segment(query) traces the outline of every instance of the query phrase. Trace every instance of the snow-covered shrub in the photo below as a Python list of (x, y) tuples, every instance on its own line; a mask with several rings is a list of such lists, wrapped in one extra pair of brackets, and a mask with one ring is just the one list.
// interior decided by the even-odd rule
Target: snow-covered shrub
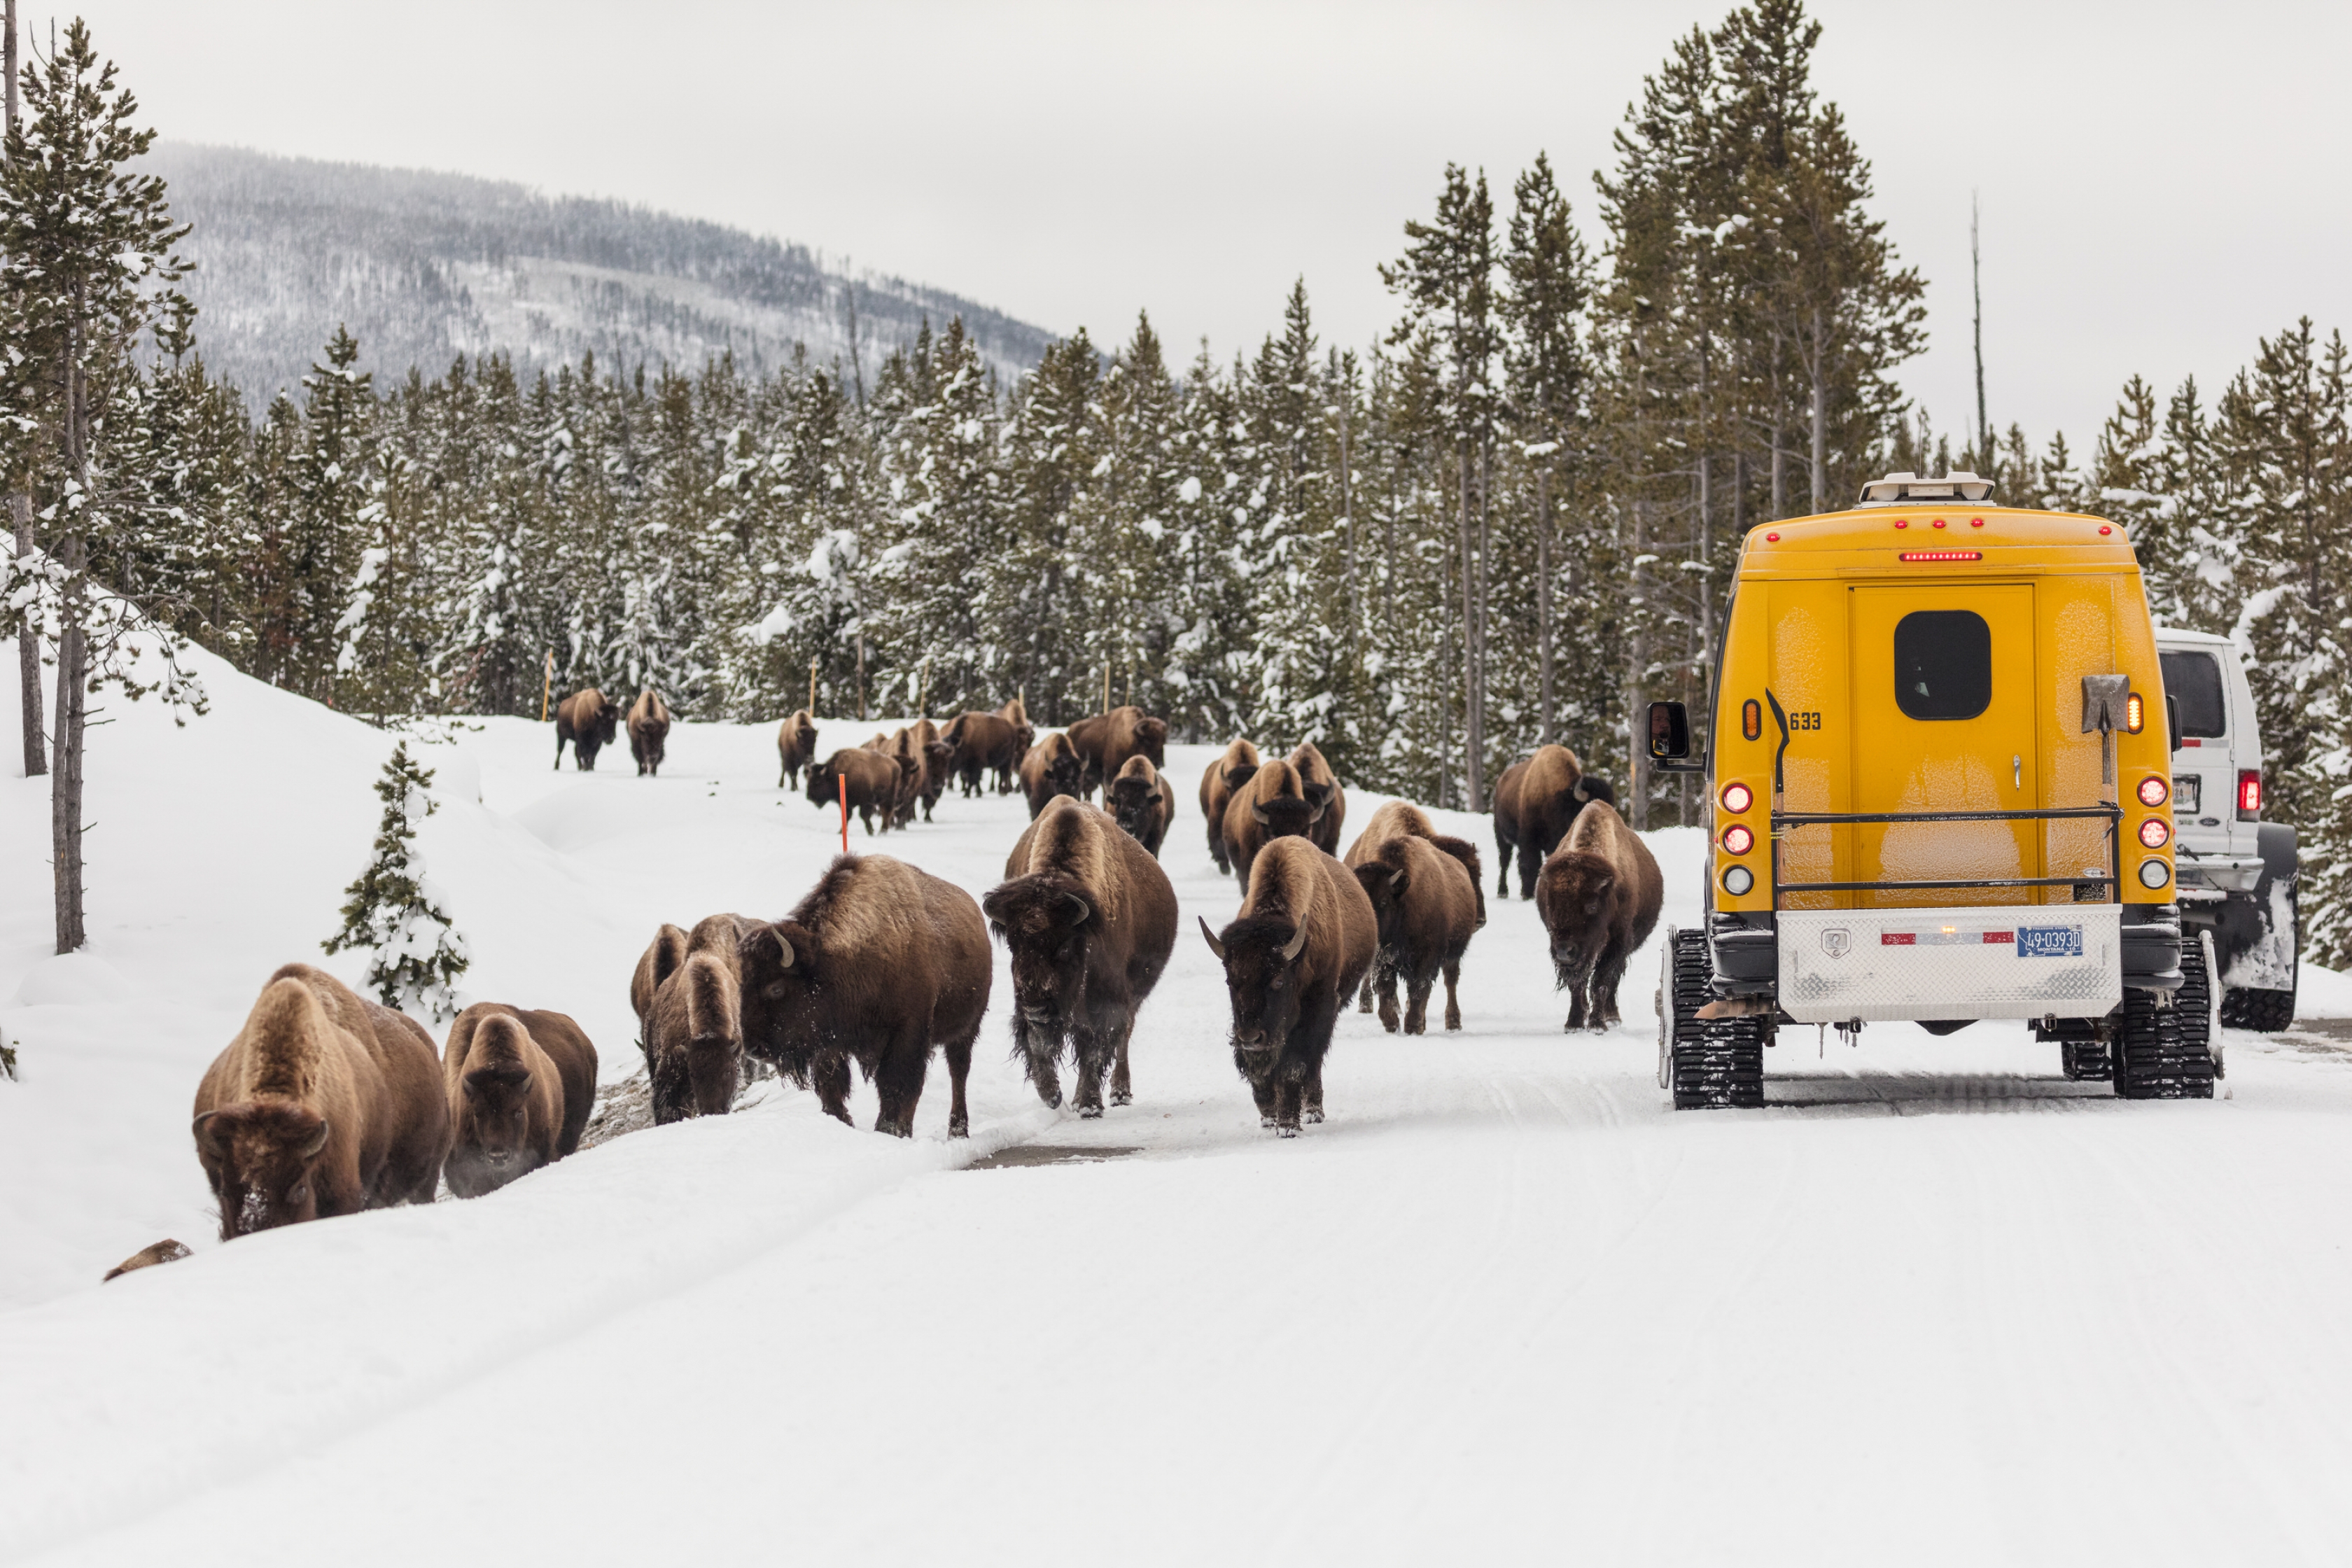
[(364, 980), (385, 1006), (423, 1011), (437, 1023), (460, 1011), (454, 986), (470, 963), (466, 942), (440, 905), (414, 840), (417, 824), (437, 808), (428, 791), (434, 775), (410, 759), (404, 741), (396, 747), (375, 788), (385, 806), (370, 864), (348, 889), (341, 930), (321, 945), (329, 954), (362, 948), (373, 953)]

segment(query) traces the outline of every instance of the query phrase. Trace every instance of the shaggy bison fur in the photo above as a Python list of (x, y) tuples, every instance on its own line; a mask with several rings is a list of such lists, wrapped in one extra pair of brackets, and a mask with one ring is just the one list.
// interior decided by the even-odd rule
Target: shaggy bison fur
[(876, 832), (875, 821), (878, 815), (885, 834), (891, 829), (905, 777), (896, 759), (859, 746), (837, 751), (824, 763), (809, 768), (806, 797), (820, 809), (837, 809), (843, 795), (837, 780), (845, 781), (847, 807), (856, 814), (869, 837)]
[(1659, 867), (1645, 844), (1607, 803), (1585, 805), (1566, 836), (1543, 866), (1536, 886), (1537, 909), (1548, 931), (1558, 986), (1571, 993), (1566, 1028), (1603, 1029), (1620, 1021), (1617, 990), (1627, 962), (1654, 929), (1662, 906), (1663, 882)]
[(1054, 801), (1025, 834), (1019, 867), (982, 901), (984, 914), (1009, 949), (1014, 995), (1014, 1051), (1046, 1106), (1063, 1103), (1056, 1063), (1066, 1047), (1076, 1069), (1075, 1104), (1083, 1117), (1102, 1115), (1104, 1074), (1110, 1075), (1109, 1103), (1125, 1106), (1132, 1098), (1129, 1046), (1137, 1012), (1162, 973), (1175, 941), (1179, 910), (1173, 888), (1153, 857), (1106, 813), (1066, 796)]
[(1380, 944), (1375, 967), (1381, 1024), (1391, 1033), (1399, 1031), (1397, 980), (1404, 978), (1406, 999), (1402, 1026), (1405, 1034), (1425, 1033), (1427, 1005), (1434, 982), (1442, 972), (1446, 992), (1444, 1028), (1456, 1031), (1463, 1026), (1457, 992), (1460, 963), (1476, 926), (1476, 900), (1470, 876), (1455, 859), (1420, 837), (1398, 836), (1386, 838), (1371, 857), (1350, 867), (1373, 908)]
[(1251, 1087), (1263, 1123), (1285, 1137), (1296, 1136), (1302, 1122), (1324, 1120), (1322, 1070), (1339, 1011), (1374, 962), (1378, 941), (1375, 915), (1360, 884), (1348, 869), (1301, 836), (1269, 842), (1258, 857), (1240, 913), (1220, 934), (1201, 921), (1202, 933), (1224, 967), (1232, 1012), (1235, 1065)]
[(1051, 732), (1029, 750), (1021, 762), (1019, 774), (1033, 821), (1039, 816), (1053, 798), (1078, 795), (1082, 763), (1065, 732)]
[(1199, 790), (1199, 802), (1205, 820), (1208, 848), (1221, 873), (1231, 873), (1232, 868), (1223, 834), (1224, 816), (1234, 792), (1248, 783), (1262, 764), (1256, 747), (1244, 737), (1234, 739), (1221, 758), (1204, 770)]
[(805, 709), (794, 712), (780, 725), (777, 740), (780, 761), (779, 788), (797, 787), (803, 769), (814, 766), (816, 758), (817, 731), (811, 715)]
[(656, 775), (666, 753), (666, 739), (671, 725), (671, 714), (658, 694), (650, 688), (643, 689), (629, 710), (626, 722), (632, 753), (637, 763), (639, 776)]
[(1241, 787), (1234, 790), (1226, 807), (1223, 832), (1227, 859), (1247, 890), (1253, 862), (1265, 844), (1286, 836), (1310, 836), (1325, 808), (1308, 800), (1297, 770), (1285, 759), (1267, 762)]
[(1149, 759), (1156, 768), (1164, 767), (1164, 749), (1169, 728), (1165, 721), (1147, 714), (1139, 706), (1124, 705), (1071, 726), (1069, 733), (1086, 768), (1080, 783), (1081, 798), (1090, 798), (1118, 774), (1130, 757), (1140, 755)]
[(950, 1136), (968, 1135), (967, 1079), (971, 1052), (989, 998), (992, 974), (986, 926), (972, 898), (956, 886), (888, 857), (838, 856), (810, 893), (782, 921), (750, 924), (739, 941), (745, 1039), (753, 1055), (776, 1063), (794, 1082), (815, 1089), (826, 1111), (847, 1123), (852, 1059), (877, 1087), (880, 1103), (875, 1130), (907, 1138), (911, 1132), (933, 1046), (943, 1046), (951, 1082)]
[(1149, 758), (1139, 754), (1129, 758), (1107, 788), (1106, 805), (1120, 828), (1157, 858), (1174, 814), (1174, 792)]
[(560, 1013), (519, 1010), (501, 1004), (479, 1003), (467, 1008), (453, 1024), (442, 1064), (454, 1137), (443, 1171), (452, 1193), (462, 1198), (480, 1195), (575, 1152), (593, 1104), (598, 1058), (592, 1044), (572, 1019)]
[[(1483, 892), (1483, 878), (1476, 846), (1456, 837), (1437, 834), (1425, 812), (1407, 802), (1391, 801), (1376, 811), (1348, 853), (1344, 862), (1352, 871), (1372, 862), (1385, 862), (1392, 870), (1403, 865), (1387, 853), (1387, 846), (1395, 840), (1408, 837), (1425, 844), (1457, 863), (1466, 879), (1473, 903), (1472, 932), (1483, 928), (1486, 921)], [(1381, 1018), (1393, 1030), (1392, 949), (1399, 940), (1391, 933), (1391, 911), (1370, 882), (1365, 883), (1381, 923), (1382, 949), (1375, 971), (1384, 985)], [(1374, 1011), (1374, 975), (1368, 975), (1360, 994), (1360, 1011)], [(1459, 1028), (1459, 1012), (1454, 1002), (1454, 981), (1450, 977), (1446, 1027)]]
[(1345, 793), (1320, 751), (1310, 742), (1303, 742), (1289, 754), (1288, 762), (1297, 771), (1305, 797), (1320, 811), (1307, 836), (1322, 850), (1336, 857), (1346, 812)]
[(933, 810), (951, 774), (954, 748), (943, 740), (939, 725), (925, 717), (908, 728), (912, 747), (922, 762), (921, 807), (925, 822), (933, 821)]
[(614, 742), (622, 715), (618, 705), (592, 687), (564, 698), (556, 709), (557, 749), (554, 767), (559, 770), (564, 747), (573, 746), (577, 771), (593, 771), (597, 752)]
[(216, 1198), (223, 1240), (267, 1228), (402, 1203), (431, 1203), (449, 1145), (450, 1125), (436, 1052), (429, 1034), (404, 1015), (362, 999), (330, 974), (306, 964), (289, 964), (270, 976), (239, 1033), (206, 1069), (194, 1097), (192, 1130), (201, 1164)]
[(1522, 899), (1533, 898), (1537, 877), (1544, 861), (1563, 837), (1584, 803), (1575, 793), (1582, 774), (1580, 761), (1568, 748), (1555, 744), (1541, 746), (1529, 757), (1511, 764), (1497, 780), (1493, 804), (1493, 825), (1498, 849), (1498, 896), (1507, 896), (1511, 864), (1516, 854)]
[(760, 924), (740, 915), (720, 914), (704, 918), (688, 934), (683, 962), (661, 982), (655, 994), (644, 1046), (649, 1071), (653, 1115), (657, 1125), (698, 1116), (726, 1114), (731, 1110), (742, 1079), (741, 976), (737, 955), (742, 933)]
[(983, 769), (993, 773), (998, 793), (1008, 793), (1013, 787), (1013, 773), (1035, 737), (1025, 723), (1017, 726), (999, 713), (967, 711), (951, 721), (941, 736), (953, 749), (952, 764), (966, 797), (981, 794)]

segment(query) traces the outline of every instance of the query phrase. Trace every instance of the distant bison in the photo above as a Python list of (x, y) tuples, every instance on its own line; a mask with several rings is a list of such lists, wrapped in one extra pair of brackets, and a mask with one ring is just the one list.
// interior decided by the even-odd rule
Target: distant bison
[(1079, 789), (1081, 798), (1089, 798), (1118, 773), (1129, 757), (1142, 754), (1157, 767), (1164, 767), (1164, 748), (1168, 731), (1166, 721), (1147, 714), (1139, 707), (1127, 705), (1080, 721), (1068, 728), (1071, 741), (1084, 765)]
[(1373, 962), (1378, 942), (1374, 913), (1361, 886), (1345, 868), (1301, 836), (1269, 842), (1258, 857), (1240, 914), (1218, 934), (1201, 921), (1202, 935), (1225, 969), (1232, 1015), (1235, 1064), (1251, 1087), (1263, 1123), (1285, 1137), (1297, 1136), (1301, 1121), (1323, 1121), (1322, 1068), (1343, 999), (1356, 989)]
[(1009, 948), (1014, 993), (1013, 1032), (1017, 1055), (1045, 1103), (1058, 1108), (1063, 1098), (1055, 1065), (1066, 1044), (1076, 1072), (1075, 1103), (1083, 1117), (1103, 1114), (1103, 1077), (1110, 1073), (1110, 1105), (1128, 1105), (1132, 1096), (1129, 1048), (1137, 1011), (1157, 984), (1173, 947), (1178, 919), (1175, 891), (1155, 859), (1105, 813), (1068, 797), (1058, 797), (1024, 833), (1004, 881), (982, 900), (982, 910)]
[(926, 717), (908, 728), (913, 746), (922, 761), (921, 805), (924, 821), (933, 820), (933, 810), (951, 776), (954, 748), (943, 740), (940, 727)]
[(1559, 987), (1570, 991), (1570, 1008), (1565, 1027), (1603, 1029), (1620, 1021), (1618, 989), (1626, 964), (1654, 928), (1662, 907), (1663, 882), (1659, 866), (1644, 843), (1607, 803), (1594, 802), (1584, 805), (1567, 835), (1543, 866), (1535, 889), (1538, 911), (1547, 930)]
[(1174, 792), (1149, 758), (1139, 754), (1129, 757), (1106, 789), (1106, 805), (1118, 825), (1156, 859), (1173, 816)]
[(614, 742), (622, 713), (617, 704), (592, 687), (567, 697), (556, 707), (557, 749), (554, 767), (559, 770), (565, 745), (573, 745), (577, 770), (593, 771), (596, 755), (603, 747)]
[(1032, 742), (1026, 724), (1016, 726), (998, 713), (969, 711), (958, 716), (942, 732), (942, 739), (953, 747), (952, 764), (967, 796), (981, 794), (983, 771), (992, 772), (1000, 794), (1013, 788), (1013, 775)]
[(1220, 759), (1204, 770), (1199, 788), (1199, 801), (1206, 824), (1207, 841), (1211, 855), (1222, 873), (1233, 870), (1224, 836), (1224, 816), (1233, 793), (1248, 783), (1262, 764), (1256, 747), (1245, 738), (1235, 738)]
[(443, 1075), (454, 1137), (443, 1170), (451, 1192), (461, 1198), (481, 1195), (575, 1152), (593, 1104), (598, 1058), (593, 1047), (574, 1021), (561, 1013), (519, 1010), (501, 1004), (479, 1003), (467, 1008), (453, 1024), (444, 1058)]
[(817, 731), (811, 715), (805, 709), (794, 712), (780, 725), (777, 740), (780, 761), (779, 788), (797, 787), (803, 769), (814, 766), (816, 758)]
[(847, 1123), (851, 1059), (874, 1081), (881, 1102), (875, 1130), (910, 1137), (932, 1047), (943, 1045), (951, 1084), (950, 1137), (969, 1134), (966, 1085), (972, 1047), (987, 1005), (992, 977), (986, 926), (971, 896), (953, 885), (889, 857), (838, 856), (815, 887), (782, 922), (748, 924), (737, 944), (744, 986), (743, 1037), (751, 1054), (777, 1064), (795, 1082), (814, 1088), (825, 1110)]
[(1032, 746), (1021, 762), (1019, 774), (1033, 821), (1039, 816), (1052, 798), (1077, 795), (1082, 764), (1065, 732), (1054, 731)]
[(269, 978), (239, 1033), (206, 1070), (195, 1096), (192, 1129), (199, 1158), (218, 1203), (223, 1240), (276, 1226), (405, 1202), (431, 1203), (449, 1144), (450, 1124), (436, 1052), (429, 1034), (404, 1015), (365, 1000), (325, 972), (299, 963), (284, 966)]
[(1516, 853), (1522, 899), (1533, 898), (1536, 879), (1544, 860), (1559, 844), (1584, 803), (1576, 791), (1583, 772), (1576, 755), (1563, 745), (1548, 744), (1507, 769), (1496, 784), (1492, 816), (1498, 853), (1498, 896), (1508, 895), (1510, 866)]
[(1244, 785), (1234, 792), (1226, 808), (1223, 829), (1226, 857), (1246, 889), (1253, 862), (1262, 847), (1280, 837), (1311, 835), (1325, 808), (1308, 800), (1297, 769), (1284, 758), (1265, 763)]
[(1323, 755), (1312, 742), (1301, 742), (1287, 758), (1298, 773), (1306, 798), (1321, 811), (1307, 837), (1328, 854), (1336, 855), (1346, 812), (1346, 795)]
[(650, 688), (646, 688), (629, 710), (626, 723), (633, 755), (637, 763), (639, 775), (657, 775), (666, 752), (666, 739), (671, 725), (671, 714), (658, 694)]
[(809, 770), (806, 796), (819, 809), (837, 808), (843, 797), (841, 781), (845, 781), (847, 808), (856, 814), (869, 837), (876, 833), (875, 819), (878, 814), (885, 834), (891, 826), (904, 777), (896, 759), (862, 748), (844, 748)]
[(1460, 961), (1480, 922), (1476, 869), (1437, 846), (1424, 814), (1411, 805), (1392, 801), (1380, 809), (1349, 850), (1346, 863), (1363, 888), (1374, 912), (1380, 944), (1375, 966), (1381, 1025), (1391, 1033), (1400, 1029), (1396, 987), (1400, 973), (1405, 980), (1406, 1005), (1401, 1027), (1408, 1035), (1425, 1031), (1428, 997), (1441, 972), (1447, 990), (1444, 1026), (1453, 1031), (1463, 1026), (1457, 994)]
[(738, 953), (741, 934), (760, 923), (739, 915), (722, 914), (705, 918), (688, 933), (683, 961), (660, 982), (654, 998), (644, 1044), (649, 1070), (653, 1115), (656, 1124), (730, 1112), (741, 1084), (744, 1047), (741, 1021), (741, 981)]

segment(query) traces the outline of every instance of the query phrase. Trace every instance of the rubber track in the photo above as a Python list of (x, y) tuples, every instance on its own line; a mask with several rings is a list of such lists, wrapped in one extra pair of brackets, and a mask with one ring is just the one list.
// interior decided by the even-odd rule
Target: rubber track
[(2209, 1048), (2210, 984), (2200, 943), (2184, 943), (2181, 957), (2183, 982), (2168, 1007), (2158, 1007), (2158, 994), (2127, 987), (2117, 1043), (2116, 1083), (2117, 1097), (2135, 1099), (2210, 1099), (2214, 1091), (2214, 1066)]
[(2273, 1034), (2286, 1029), (2294, 1022), (2296, 992), (2266, 989), (2226, 988), (2222, 999), (2222, 1021), (2227, 1026), (2245, 1028)]
[(1754, 1016), (1703, 1022), (1695, 1017), (1697, 1010), (1714, 999), (1710, 984), (1712, 967), (1706, 933), (1701, 930), (1675, 931), (1670, 1064), (1673, 1103), (1676, 1110), (1727, 1107), (1755, 1107), (1764, 1104), (1762, 1058), (1768, 1019)]

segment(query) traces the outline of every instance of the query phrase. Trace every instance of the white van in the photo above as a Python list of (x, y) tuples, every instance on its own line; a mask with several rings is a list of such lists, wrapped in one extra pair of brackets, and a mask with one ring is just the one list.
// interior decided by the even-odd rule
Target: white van
[(2157, 637), (2173, 733), (2174, 819), (2177, 833), (2176, 887), (2184, 931), (2210, 932), (2222, 994), (2221, 1015), (2223, 1024), (2265, 1031), (2284, 1030), (2294, 1018), (2297, 976), (2296, 837), (2292, 826), (2262, 821), (2264, 789), (2262, 744), (2251, 690), (2235, 646), (2222, 636), (2158, 627)]

